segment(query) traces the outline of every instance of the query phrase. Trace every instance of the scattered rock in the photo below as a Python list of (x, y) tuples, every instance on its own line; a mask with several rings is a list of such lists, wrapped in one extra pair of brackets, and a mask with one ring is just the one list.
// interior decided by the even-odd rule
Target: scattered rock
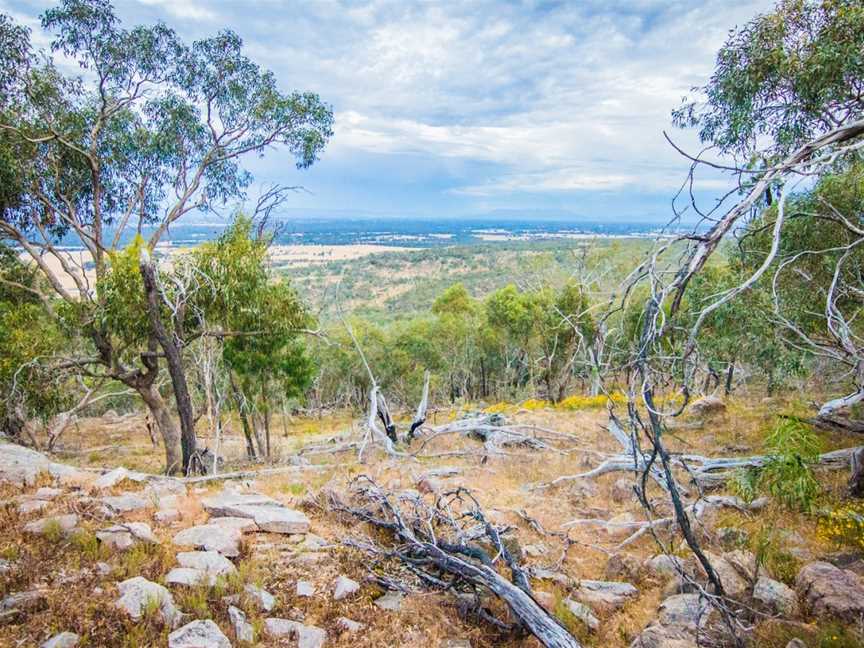
[(719, 413), (726, 409), (726, 405), (719, 397), (713, 396), (706, 396), (697, 400), (690, 405), (689, 411), (695, 416), (702, 416)]
[(531, 577), (540, 580), (550, 580), (568, 588), (573, 585), (573, 579), (565, 574), (558, 571), (531, 566), (529, 569)]
[(263, 589), (251, 584), (247, 584), (244, 589), (244, 590), (251, 600), (256, 603), (260, 610), (267, 612), (272, 610), (276, 604), (276, 599), (272, 594)]
[(362, 623), (355, 621), (345, 617), (338, 617), (335, 622), (337, 627), (344, 632), (351, 633), (357, 632), (365, 627)]
[(47, 605), (47, 599), (44, 593), (38, 590), (31, 590), (8, 594), (0, 602), (0, 611), (19, 610), (19, 611), (34, 612), (44, 609)]
[(594, 611), (605, 614), (609, 614), (622, 607), (631, 599), (638, 595), (638, 591), (633, 585), (624, 582), (606, 581), (582, 580), (575, 594), (576, 598), (583, 603), (591, 607)]
[(228, 609), (229, 619), (234, 630), (235, 638), (239, 641), (250, 643), (254, 642), (254, 628), (248, 621), (245, 614), (238, 608), (232, 605)]
[(400, 611), (404, 596), (401, 592), (395, 591), (389, 591), (379, 598), (375, 599), (374, 603), (378, 608), (390, 611)]
[(159, 606), (160, 613), (164, 621), (171, 626), (182, 617), (180, 612), (175, 605), (173, 598), (168, 590), (164, 587), (139, 576), (119, 582), (118, 586), (121, 596), (115, 604), (129, 614), (133, 620), (140, 620), (152, 601)]
[(101, 576), (105, 576), (109, 575), (112, 571), (111, 567), (108, 563), (104, 562), (97, 562), (95, 566), (96, 573)]
[(647, 572), (652, 576), (662, 579), (666, 579), (680, 576), (684, 568), (684, 563), (679, 557), (666, 554), (659, 554), (645, 561), (644, 566)]
[(822, 556), (820, 560), (830, 563), (839, 568), (854, 572), (860, 577), (864, 577), (864, 555), (857, 552), (837, 552)]
[(110, 488), (116, 485), (122, 481), (130, 477), (130, 472), (124, 467), (121, 466), (103, 474), (94, 480), (91, 485), (92, 487), (100, 490)]
[(523, 546), (523, 553), (527, 556), (536, 558), (545, 555), (547, 552), (547, 548), (541, 543), (534, 544)]
[(212, 517), (239, 517), (253, 519), (260, 529), (267, 532), (292, 534), (309, 532), (310, 523), (307, 517), (302, 512), (287, 508), (279, 502), (271, 498), (255, 493), (243, 494), (224, 491), (218, 495), (202, 499), (203, 506)]
[(0, 576), (1, 576), (12, 571), (13, 567), (12, 563), (9, 561), (4, 559), (0, 559)]
[(738, 549), (724, 553), (723, 557), (738, 573), (741, 576), (752, 583), (757, 579), (759, 566), (756, 558), (754, 554), (748, 551), (740, 549)]
[(623, 580), (636, 578), (639, 570), (639, 564), (636, 558), (631, 555), (624, 553), (615, 553), (609, 557), (604, 570), (604, 577), (608, 580)]
[(206, 584), (210, 586), (216, 585), (217, 576), (210, 572), (203, 570), (185, 567), (174, 567), (165, 577), (165, 582), (170, 585), (180, 585), (192, 587), (202, 584)]
[(34, 499), (26, 499), (18, 503), (18, 512), (23, 515), (27, 515), (31, 513), (42, 511), (50, 506), (50, 502), (46, 500)]
[(269, 618), (264, 620), (265, 631), (268, 636), (274, 638), (287, 638), (296, 639), (298, 648), (321, 648), (326, 640), (326, 632), (319, 628), (312, 626), (307, 626), (295, 621), (279, 618)]
[(318, 551), (326, 548), (330, 546), (329, 542), (317, 535), (309, 533), (306, 533), (300, 545), (300, 549), (307, 551)]
[(592, 631), (596, 631), (600, 625), (600, 621), (594, 614), (591, 608), (581, 602), (575, 601), (567, 597), (563, 602), (568, 611)]
[(258, 527), (254, 520), (249, 518), (233, 517), (214, 517), (209, 520), (207, 524), (211, 526), (219, 526), (240, 531), (242, 533), (257, 531)]
[(231, 643), (218, 626), (210, 619), (193, 621), (169, 634), (168, 639), (168, 648), (231, 648)]
[(798, 638), (794, 638), (788, 642), (785, 648), (808, 648), (804, 641)]
[(173, 522), (179, 520), (181, 516), (179, 511), (175, 509), (166, 509), (164, 510), (160, 510), (155, 513), (154, 517), (156, 521), (165, 524)]
[(690, 629), (694, 631), (698, 628), (704, 626), (714, 613), (708, 601), (698, 594), (680, 594), (668, 598), (662, 602), (658, 610), (658, 622), (665, 626), (676, 626)]
[(555, 601), (555, 596), (549, 592), (534, 590), (534, 596), (538, 603), (548, 611), (554, 611)]
[(240, 530), (227, 526), (206, 524), (188, 528), (176, 534), (173, 539), (174, 545), (191, 546), (209, 551), (215, 551), (227, 557), (236, 557), (240, 555), (240, 542), (242, 534)]
[(41, 648), (72, 648), (78, 644), (81, 638), (75, 633), (66, 631), (54, 636), (42, 644), (41, 643)]
[(159, 541), (153, 534), (151, 528), (145, 523), (131, 522), (112, 526), (97, 532), (96, 536), (99, 541), (106, 546), (118, 551), (123, 551), (140, 542), (155, 544)]
[(181, 552), (177, 554), (177, 560), (181, 566), (211, 573), (218, 576), (225, 575), (236, 572), (235, 566), (226, 558), (222, 555), (214, 551), (194, 551), (192, 552)]
[(705, 551), (705, 555), (721, 582), (726, 595), (735, 599), (740, 599), (748, 593), (749, 589), (748, 581), (741, 575), (736, 567), (722, 556)]
[(135, 493), (125, 493), (115, 496), (106, 496), (99, 499), (111, 512), (118, 513), (123, 513), (141, 510), (154, 507), (152, 501), (147, 498)]
[(310, 582), (301, 580), (296, 582), (296, 595), (300, 597), (310, 597), (314, 596), (315, 590), (315, 586)]
[(439, 648), (472, 648), (472, 645), (469, 639), (455, 638), (457, 639), (446, 639), (442, 640), (439, 644)]
[(826, 562), (817, 561), (809, 564), (802, 568), (796, 580), (796, 588), (808, 612), (818, 616), (834, 617), (852, 622), (864, 615), (864, 586), (856, 574), (850, 571), (841, 569)]
[(753, 591), (753, 598), (766, 607), (769, 612), (776, 613), (791, 617), (797, 615), (798, 609), (797, 596), (794, 590), (782, 583), (763, 575), (758, 578)]
[(43, 535), (49, 530), (58, 528), (63, 534), (69, 534), (76, 527), (78, 520), (77, 515), (73, 514), (50, 516), (25, 524), (23, 528), (24, 532), (37, 535)]
[(345, 576), (339, 576), (336, 581), (334, 587), (333, 598), (337, 601), (342, 600), (354, 594), (359, 591), (360, 587), (359, 583)]

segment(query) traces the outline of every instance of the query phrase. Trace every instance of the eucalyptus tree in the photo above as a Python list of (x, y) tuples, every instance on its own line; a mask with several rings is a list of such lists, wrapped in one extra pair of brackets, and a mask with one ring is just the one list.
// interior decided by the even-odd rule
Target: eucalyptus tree
[[(0, 235), (28, 255), (44, 276), (51, 295), (73, 305), (95, 352), (62, 360), (83, 373), (117, 380), (138, 392), (150, 410), (164, 440), (168, 470), (176, 471), (188, 465), (189, 456), (179, 457), (179, 435), (157, 386), (160, 360), (167, 352), (151, 326), (144, 325), (143, 335), (121, 336), (122, 326), (108, 326), (112, 290), (104, 288), (126, 232), (149, 233), (144, 247), (152, 252), (171, 226), (190, 212), (211, 210), (227, 201), (242, 198), (253, 177), (242, 165), (243, 159), (280, 147), (290, 152), (300, 169), (313, 165), (332, 133), (332, 110), (314, 94), (281, 91), (272, 72), (264, 70), (243, 54), (241, 38), (229, 30), (187, 45), (165, 24), (124, 28), (106, 0), (65, 0), (41, 16), (42, 29), (53, 34), (50, 51), (38, 51), (30, 44), (28, 31), (4, 16), (0, 25), (0, 175), (12, 180), (3, 187)], [(70, 239), (86, 251), (86, 258), (65, 253), (58, 243)], [(76, 75), (67, 71), (70, 61), (81, 70)], [(64, 56), (63, 66), (52, 58), (58, 54)], [(195, 434), (184, 424), (184, 435)]]

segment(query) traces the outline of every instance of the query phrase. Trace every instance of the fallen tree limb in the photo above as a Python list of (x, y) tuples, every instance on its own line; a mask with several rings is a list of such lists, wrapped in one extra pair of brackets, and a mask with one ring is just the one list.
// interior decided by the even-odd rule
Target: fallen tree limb
[[(360, 520), (389, 533), (392, 545), (384, 549), (370, 541), (349, 540), (350, 545), (399, 561), (428, 587), (439, 589), (486, 589), (505, 602), (521, 625), (548, 648), (581, 648), (580, 644), (555, 617), (546, 612), (534, 597), (527, 573), (508, 550), (501, 536), (504, 531), (488, 521), (479, 504), (469, 491), (461, 488), (442, 494), (432, 506), (421, 498), (405, 495), (397, 496), (382, 489), (364, 475), (353, 482), (347, 503), (333, 491), (328, 494), (328, 504), (332, 511)], [(510, 580), (501, 575), (496, 567), (500, 562), (510, 571)]]

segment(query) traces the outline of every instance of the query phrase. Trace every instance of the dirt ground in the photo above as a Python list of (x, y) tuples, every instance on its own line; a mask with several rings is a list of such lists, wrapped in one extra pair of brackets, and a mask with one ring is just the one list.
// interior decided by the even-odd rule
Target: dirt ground
[[(371, 572), (382, 574), (396, 565), (372, 563), (367, 555), (341, 545), (344, 538), (375, 536), (375, 532), (326, 510), (322, 493), (330, 489), (340, 492), (360, 474), (392, 490), (415, 489), (425, 471), (452, 466), (457, 475), (439, 480), (442, 489), (459, 485), (470, 489), (496, 523), (509, 525), (525, 554), (525, 564), (557, 570), (573, 579), (621, 580), (609, 573), (608, 562), (628, 533), (608, 533), (604, 527), (588, 525), (566, 527), (569, 520), (589, 518), (607, 519), (627, 513), (644, 520), (641, 504), (615, 481), (633, 476), (619, 472), (542, 489), (535, 487), (558, 477), (584, 472), (600, 463), (599, 453), (616, 453), (616, 443), (604, 428), (606, 413), (601, 407), (567, 412), (541, 404), (498, 406), (510, 421), (563, 433), (560, 451), (516, 449), (505, 456), (452, 454), (483, 449), (477, 441), (450, 435), (430, 441), (424, 450), (431, 458), (395, 458), (378, 451), (368, 452), (360, 464), (355, 451), (307, 455), (311, 466), (231, 482), (233, 486), (265, 494), (305, 512), (312, 520), (312, 532), (332, 545), (325, 551), (305, 551), (289, 536), (261, 533), (245, 536), (236, 578), (213, 588), (194, 588), (175, 594), (179, 607), (201, 618), (212, 617), (231, 638), (224, 595), (242, 591), (243, 582), (255, 582), (278, 597), (277, 608), (267, 616), (297, 618), (328, 631), (328, 646), (438, 646), (449, 640), (469, 640), (472, 646), (536, 646), (534, 638), (502, 638), (490, 625), (461, 617), (451, 595), (436, 593), (411, 594), (398, 612), (382, 612), (372, 602), (383, 590), (366, 579)], [(47, 592), (47, 606), (29, 613), (24, 624), (0, 625), (0, 646), (36, 646), (57, 631), (72, 630), (83, 636), (85, 646), (165, 646), (168, 630), (151, 621), (133, 623), (116, 609), (113, 583), (138, 573), (158, 582), (175, 563), (171, 537), (180, 529), (207, 521), (199, 499), (223, 489), (223, 481), (214, 481), (189, 488), (188, 496), (181, 499), (181, 520), (170, 524), (153, 523), (152, 511), (138, 511), (124, 518), (149, 522), (161, 544), (113, 554), (97, 543), (93, 534), (108, 522), (88, 513), (71, 492), (53, 501), (49, 512), (79, 512), (82, 532), (71, 538), (23, 537), (20, 526), (34, 517), (20, 514), (10, 502), (22, 492), (6, 486), (0, 496), (10, 498), (0, 510), (0, 558), (13, 561), (20, 568), (0, 577), (0, 594), (36, 587)], [(162, 449), (152, 443), (140, 416), (85, 419), (69, 430), (55, 459), (89, 469), (123, 467), (158, 473), (163, 463)], [(690, 454), (747, 455), (761, 452), (763, 438), (776, 413), (790, 407), (787, 401), (740, 397), (729, 400), (726, 411), (703, 420), (684, 420), (671, 432), (670, 449)], [(591, 633), (561, 607), (569, 588), (549, 580), (534, 583), (546, 604), (587, 646), (626, 647), (655, 616), (664, 586), (638, 571), (629, 578), (640, 594), (621, 609), (602, 618), (600, 628)], [(791, 513), (771, 505), (758, 515), (724, 511), (714, 525), (745, 529), (751, 541), (774, 546), (778, 561), (789, 555), (777, 533), (794, 528), (802, 550), (814, 555), (832, 550), (818, 537), (812, 517)], [(364, 432), (360, 420), (344, 413), (323, 418), (293, 418), (274, 424), (274, 465), (309, 446), (328, 448), (358, 438)], [(267, 468), (245, 462), (243, 441), (236, 422), (228, 425), (221, 447), (228, 471)], [(330, 596), (335, 578), (344, 574), (364, 584), (359, 596), (338, 602)], [(624, 551), (637, 565), (658, 552), (655, 541), (647, 534)], [(830, 493), (839, 494), (846, 475), (830, 472), (821, 476)], [(344, 616), (367, 625), (361, 633), (341, 633), (336, 620)], [(433, 426), (459, 417), (465, 411), (444, 409), (429, 417)], [(568, 548), (558, 536), (544, 535), (526, 521), (525, 514), (550, 531), (567, 530)], [(316, 596), (299, 598), (295, 590), (298, 579), (314, 583)], [(825, 436), (826, 449), (851, 445), (854, 439)], [(669, 511), (661, 492), (651, 490), (659, 512)], [(93, 571), (100, 561), (112, 567), (107, 577)], [(715, 541), (711, 529), (701, 529), (701, 536), (708, 546)], [(212, 448), (214, 440), (201, 430), (201, 444)], [(262, 617), (252, 615), (253, 626), (261, 627)], [(135, 490), (126, 482), (114, 492)], [(504, 617), (508, 614), (499, 603), (496, 610)]]

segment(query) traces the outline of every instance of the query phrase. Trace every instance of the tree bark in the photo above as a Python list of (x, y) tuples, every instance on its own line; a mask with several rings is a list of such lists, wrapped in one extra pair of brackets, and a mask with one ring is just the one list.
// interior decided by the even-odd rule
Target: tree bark
[(182, 457), (180, 449), (180, 434), (163, 399), (154, 385), (138, 386), (137, 391), (149, 409), (152, 419), (162, 438), (165, 450), (167, 474), (180, 474), (182, 470)]
[(140, 261), (140, 265), (148, 307), (148, 313), (152, 331), (164, 353), (172, 382), (181, 429), (182, 470), (184, 474), (188, 474), (192, 457), (197, 449), (197, 441), (195, 436), (193, 411), (179, 346), (172, 335), (166, 329), (160, 317), (158, 289), (156, 284), (155, 271), (151, 258), (146, 248), (142, 248)]

